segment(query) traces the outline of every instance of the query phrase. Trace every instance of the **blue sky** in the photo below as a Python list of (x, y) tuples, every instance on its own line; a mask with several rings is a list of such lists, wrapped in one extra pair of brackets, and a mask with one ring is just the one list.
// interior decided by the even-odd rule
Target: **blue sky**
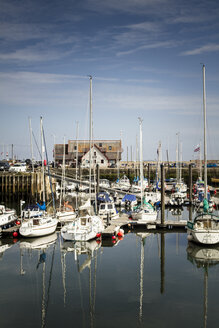
[[(206, 67), (207, 121), (208, 127), (208, 158), (219, 159), (218, 135), (219, 115), (219, 1), (127, 0), (102, 0), (24, 1), (0, 0), (0, 103), (1, 119), (0, 148), (10, 152), (12, 143), (14, 147), (14, 154), (21, 158), (30, 158), (30, 142), (28, 117), (31, 117), (32, 128), (38, 142), (39, 139), (39, 121), (42, 114), (49, 154), (52, 155), (53, 142), (62, 143), (65, 134), (66, 140), (76, 138), (76, 122), (79, 121), (79, 139), (88, 138), (89, 102), (89, 75), (93, 75), (93, 99), (94, 139), (119, 139), (121, 135), (124, 151), (123, 158), (126, 159), (126, 150), (132, 146), (134, 159), (135, 155), (136, 136), (139, 132), (138, 116), (143, 119), (143, 147), (144, 159), (155, 160), (159, 141), (162, 143), (163, 159), (166, 160), (166, 152), (168, 148), (170, 160), (174, 160), (176, 156), (176, 132), (180, 133), (183, 160), (194, 159), (194, 149), (202, 139), (202, 62)], [(34, 156), (39, 157), (35, 145)]]

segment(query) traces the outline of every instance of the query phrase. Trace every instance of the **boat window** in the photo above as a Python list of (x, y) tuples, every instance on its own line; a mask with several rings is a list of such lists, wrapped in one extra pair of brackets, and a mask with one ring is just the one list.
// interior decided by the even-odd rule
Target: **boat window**
[(108, 204), (108, 209), (112, 209), (113, 208), (112, 204)]
[(105, 209), (105, 204), (101, 204), (100, 207), (100, 209)]
[(39, 220), (33, 220), (33, 225), (39, 225)]
[(81, 225), (86, 225), (86, 218), (81, 218)]

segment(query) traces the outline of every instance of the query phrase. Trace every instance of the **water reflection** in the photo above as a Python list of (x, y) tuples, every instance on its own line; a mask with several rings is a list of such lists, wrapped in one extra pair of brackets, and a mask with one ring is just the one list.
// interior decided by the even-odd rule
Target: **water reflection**
[(207, 321), (208, 299), (208, 280), (209, 268), (218, 264), (219, 264), (219, 245), (218, 247), (212, 246), (200, 246), (191, 242), (188, 245), (187, 249), (187, 253), (189, 261), (199, 269), (203, 269), (204, 279), (204, 309), (203, 314), (204, 312), (204, 319), (203, 317), (204, 325), (203, 323), (204, 328), (208, 327), (207, 326)]
[[(44, 328), (46, 323), (46, 318), (49, 301), (50, 292), (52, 277), (53, 266), (54, 262), (55, 248), (57, 238), (57, 234), (55, 233), (44, 237), (21, 240), (20, 245), (20, 273), (23, 277), (26, 273), (23, 267), (23, 258), (26, 252), (32, 258), (32, 252), (38, 252), (37, 261), (35, 264), (36, 271), (41, 270), (42, 276), (42, 290), (41, 313), (41, 327)], [(46, 283), (46, 264), (49, 265), (47, 258), (47, 251), (53, 244), (52, 256), (49, 273), (48, 283)]]
[[(12, 239), (8, 240), (0, 239), (0, 275), (2, 298), (1, 318), (3, 322), (3, 327), (10, 327), (13, 323), (13, 319), (9, 314), (12, 307), (17, 328), (38, 327), (48, 328), (57, 327), (64, 325), (78, 327), (108, 328), (115, 324), (125, 328), (140, 327), (161, 327), (176, 328), (191, 327), (198, 328), (216, 325), (219, 319), (219, 314), (217, 310), (217, 300), (219, 291), (218, 268), (215, 264), (219, 263), (219, 248), (202, 248), (192, 244), (188, 245), (186, 232), (172, 229), (168, 231), (146, 232), (139, 226), (135, 228), (127, 228), (123, 239), (96, 241), (76, 243), (63, 241), (60, 237), (60, 233), (36, 239), (21, 239), (14, 243)], [(200, 302), (200, 271), (204, 276), (205, 303)], [(210, 286), (215, 286), (208, 292), (207, 279)], [(189, 213), (184, 210), (183, 217), (188, 217)], [(11, 297), (10, 290), (19, 297)], [(209, 303), (208, 318), (207, 323), (207, 307)], [(167, 214), (172, 218), (172, 212)]]

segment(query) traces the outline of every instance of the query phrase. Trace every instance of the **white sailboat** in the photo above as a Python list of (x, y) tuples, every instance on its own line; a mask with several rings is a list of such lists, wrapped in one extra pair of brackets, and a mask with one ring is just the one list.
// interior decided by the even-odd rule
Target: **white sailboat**
[[(62, 236), (64, 240), (81, 241), (87, 241), (92, 239), (96, 237), (97, 234), (101, 233), (104, 229), (104, 224), (102, 218), (96, 215), (84, 215), (86, 216), (81, 216), (77, 217), (74, 221), (64, 226), (61, 230), (61, 236)], [(92, 78), (90, 75), (90, 151), (89, 166), (90, 164), (89, 175), (89, 193), (90, 197), (88, 201), (90, 206), (91, 192), (91, 160), (93, 160), (91, 157), (92, 135)]]
[(219, 217), (213, 214), (210, 214), (208, 210), (209, 208), (207, 197), (207, 152), (206, 129), (206, 108), (205, 85), (205, 65), (203, 65), (203, 99), (204, 121), (204, 201), (203, 212), (195, 217), (194, 221), (187, 221), (187, 229), (188, 237), (187, 235), (188, 240), (196, 242), (202, 244), (215, 244), (219, 243)]
[(139, 118), (140, 130), (140, 170), (141, 190), (141, 205), (134, 210), (131, 214), (133, 219), (139, 220), (138, 221), (138, 223), (141, 224), (151, 222), (155, 222), (157, 218), (157, 212), (154, 208), (152, 204), (148, 203), (143, 200), (143, 156), (142, 137), (142, 120), (143, 119)]
[(187, 185), (183, 182), (182, 177), (182, 169), (181, 165), (182, 159), (182, 151), (180, 151), (179, 135), (179, 131), (176, 135), (177, 135), (176, 157), (176, 182), (173, 186), (172, 191), (169, 202), (170, 205), (175, 206), (182, 206), (187, 196), (186, 191), (187, 193)]
[(42, 216), (38, 217), (34, 217), (26, 219), (27, 218), (23, 219), (23, 220), (19, 229), (19, 233), (24, 237), (39, 237), (48, 235), (54, 233), (56, 229), (58, 221), (54, 215), (48, 215), (45, 211), (45, 196), (44, 175), (44, 143), (43, 132), (42, 117), (40, 118), (41, 136), (42, 160), (42, 170), (43, 192), (43, 206), (42, 208), (44, 212)]

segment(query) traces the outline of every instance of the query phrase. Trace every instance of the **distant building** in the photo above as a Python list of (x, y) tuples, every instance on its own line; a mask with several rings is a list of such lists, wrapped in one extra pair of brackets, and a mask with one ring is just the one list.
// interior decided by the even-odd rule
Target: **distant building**
[[(54, 151), (54, 160), (56, 164), (62, 164), (64, 150), (65, 152), (65, 161), (66, 165), (73, 166), (73, 168), (76, 164), (76, 159), (78, 156), (78, 163), (83, 164), (84, 167), (89, 166), (89, 162), (90, 154), (89, 156), (90, 145), (89, 140), (84, 140), (86, 141), (81, 140), (77, 141), (78, 140), (69, 140), (68, 144), (62, 145), (64, 144), (55, 144)], [(93, 156), (93, 160), (101, 166), (107, 167), (117, 163), (119, 161), (121, 161), (121, 156), (123, 149), (122, 150), (121, 140), (95, 140), (92, 142), (93, 150), (92, 149)], [(76, 148), (78, 144), (78, 149)]]

